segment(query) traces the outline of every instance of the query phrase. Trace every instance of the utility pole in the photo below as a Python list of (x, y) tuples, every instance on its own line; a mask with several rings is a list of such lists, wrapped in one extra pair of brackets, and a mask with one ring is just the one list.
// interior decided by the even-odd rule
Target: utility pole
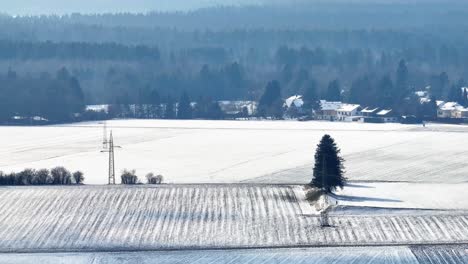
[(115, 185), (115, 163), (114, 152), (114, 148), (120, 148), (120, 146), (114, 146), (113, 136), (111, 130), (109, 140), (103, 143), (106, 147), (107, 148), (101, 151), (102, 152), (107, 152), (109, 153), (108, 164), (108, 184), (111, 185)]

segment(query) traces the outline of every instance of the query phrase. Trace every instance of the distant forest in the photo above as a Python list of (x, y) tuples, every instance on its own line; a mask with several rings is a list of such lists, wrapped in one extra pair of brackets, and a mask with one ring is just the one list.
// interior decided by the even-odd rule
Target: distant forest
[[(468, 76), (468, 3), (435, 1), (422, 4), (416, 3), (377, 4), (373, 3), (324, 3), (298, 6), (234, 7), (209, 8), (188, 12), (133, 14), (112, 14), (14, 17), (7, 15), (0, 16), (0, 76), (4, 84), (0, 89), (24, 86), (18, 96), (34, 92), (40, 93), (29, 84), (46, 87), (61, 84), (67, 92), (74, 93), (70, 98), (82, 98), (82, 104), (111, 104), (124, 101), (128, 104), (141, 102), (144, 94), (157, 93), (163, 102), (179, 98), (184, 93), (193, 100), (200, 98), (215, 100), (259, 100), (270, 82), (277, 80), (282, 98), (297, 94), (313, 93), (315, 99), (325, 98), (331, 86), (343, 92), (338, 95), (340, 100), (372, 106), (398, 106), (399, 102), (387, 98), (400, 98), (431, 85), (430, 94), (437, 99), (459, 98), (454, 91), (465, 84)], [(57, 73), (61, 70), (67, 71), (66, 81)], [(405, 69), (403, 85), (401, 80), (402, 61)], [(12, 81), (12, 75), (19, 76), (21, 81)], [(77, 93), (74, 87), (80, 87), (81, 95)], [(72, 107), (75, 111), (82, 105)]]

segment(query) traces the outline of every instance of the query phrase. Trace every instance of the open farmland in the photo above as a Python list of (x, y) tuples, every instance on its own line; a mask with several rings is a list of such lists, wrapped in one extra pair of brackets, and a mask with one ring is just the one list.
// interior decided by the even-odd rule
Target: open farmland
[(0, 209), (0, 252), (56, 252), (126, 250), (237, 248), (304, 246), (409, 245), (443, 243), (468, 243), (468, 215), (466, 211), (424, 211), (420, 213), (390, 210), (383, 214), (331, 212), (330, 217), (331, 228), (321, 228), (319, 219), (305, 200), (301, 186), (273, 185), (170, 185), (157, 187), (139, 186), (130, 187), (114, 186), (52, 187), (0, 187), (0, 199), (3, 205)]
[[(167, 182), (178, 183), (221, 183), (242, 182), (265, 183), (306, 183), (310, 181), (315, 147), (323, 134), (328, 133), (335, 138), (347, 162), (347, 177), (352, 180), (379, 181), (445, 182), (457, 183), (468, 181), (468, 126), (429, 124), (426, 128), (410, 125), (280, 121), (189, 121), (147, 120), (115, 120), (108, 122), (109, 129), (113, 130), (116, 144), (123, 147), (116, 152), (116, 172), (125, 168), (136, 169), (141, 178), (150, 170), (164, 175)], [(31, 168), (49, 168), (59, 165), (74, 170), (84, 170), (87, 184), (102, 184), (107, 182), (107, 155), (100, 152), (103, 131), (101, 124), (93, 122), (59, 126), (33, 127), (0, 127), (0, 170), (9, 171)]]
[(125, 264), (130, 263), (156, 263), (161, 264), (184, 263), (197, 263), (201, 264), (224, 263), (274, 264), (279, 263), (288, 263), (321, 264), (328, 263), (385, 264), (463, 264), (468, 263), (468, 246), (417, 246), (405, 247), (399, 247), (373, 247), (323, 248), (265, 249), (231, 250), (161, 251), (155, 252), (112, 252), (72, 253), (0, 254), (0, 260), (2, 264), (14, 264), (18, 263), (27, 264), (41, 263), (45, 264), (54, 263), (73, 263), (77, 264), (86, 263), (102, 264), (107, 263)]
[(225, 263), (273, 264), (280, 263), (305, 263), (309, 264), (340, 263), (370, 264), (374, 263), (385, 264), (419, 264), (419, 263), (408, 247), (377, 247), (375, 248), (324, 248), (316, 249), (312, 248), (304, 249), (273, 249), (251, 250), (184, 251), (166, 252), (130, 252), (94, 253), (28, 254), (0, 254), (0, 259), (3, 264), (15, 264), (19, 262), (25, 264), (42, 263), (46, 264), (53, 263), (92, 263), (96, 264), (113, 263), (121, 264), (128, 263), (155, 263), (162, 264), (185, 263), (197, 263), (202, 264)]

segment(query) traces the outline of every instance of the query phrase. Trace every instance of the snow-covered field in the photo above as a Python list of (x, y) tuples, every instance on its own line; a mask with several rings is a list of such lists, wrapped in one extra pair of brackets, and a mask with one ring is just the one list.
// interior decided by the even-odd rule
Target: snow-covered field
[(418, 183), (396, 182), (386, 183), (378, 182), (352, 182), (342, 190), (337, 192), (338, 196), (334, 196), (338, 201), (338, 205), (377, 207), (392, 208), (436, 209), (449, 210), (468, 210), (468, 201), (467, 197), (468, 183), (447, 184), (439, 183)]
[[(143, 264), (150, 263), (164, 264), (185, 263), (210, 264), (224, 263), (237, 264), (269, 264), (288, 263), (321, 264), (344, 263), (367, 264), (415, 264), (432, 263), (430, 262), (418, 262), (409, 248), (405, 247), (374, 247), (370, 248), (332, 248), (286, 249), (246, 250), (196, 251), (154, 252), (89, 253), (33, 254), (0, 254), (0, 262), (3, 264), (34, 264), (38, 263), (49, 264), (65, 263), (82, 264), (86, 264), (90, 263), (97, 264), (111, 263), (116, 264), (139, 263)], [(434, 263), (445, 263), (443, 262), (431, 262)]]
[[(323, 134), (329, 133), (336, 139), (347, 161), (347, 176), (352, 180), (433, 182), (451, 182), (455, 183), (468, 181), (468, 126), (430, 124), (425, 128), (413, 125), (280, 121), (189, 121), (147, 120), (115, 120), (108, 122), (108, 127), (113, 130), (116, 145), (123, 146), (116, 153), (116, 168), (118, 172), (124, 168), (135, 169), (142, 178), (149, 171), (163, 174), (167, 182), (180, 183), (227, 183), (231, 182), (306, 183), (310, 181), (315, 147)], [(84, 170), (87, 184), (102, 184), (107, 182), (107, 155), (100, 152), (103, 131), (100, 123), (94, 122), (59, 126), (35, 127), (0, 127), (0, 171), (20, 170), (27, 167), (38, 168), (62, 165), (74, 170)]]
[(302, 186), (241, 184), (210, 185), (129, 186), (14, 187), (0, 187), (0, 252), (72, 251), (133, 250), (215, 248), (286, 246), (315, 246), (428, 244), (437, 243), (468, 243), (468, 211), (396, 211), (392, 210), (379, 214), (370, 214), (367, 210), (343, 213), (335, 211), (330, 214), (331, 228), (321, 228), (319, 217), (310, 214), (310, 205), (300, 193)]

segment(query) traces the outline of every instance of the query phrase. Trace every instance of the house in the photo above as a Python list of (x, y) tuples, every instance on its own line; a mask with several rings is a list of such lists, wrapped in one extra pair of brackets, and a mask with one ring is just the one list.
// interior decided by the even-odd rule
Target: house
[(437, 117), (440, 118), (457, 118), (457, 112), (461, 112), (461, 110), (465, 109), (464, 107), (459, 104), (455, 102), (445, 102), (438, 104)]
[(218, 101), (219, 105), (221, 109), (225, 114), (235, 116), (239, 115), (246, 116), (250, 116), (254, 114), (257, 110), (257, 102), (253, 101)]
[(341, 107), (342, 103), (340, 102), (332, 102), (324, 100), (320, 100), (320, 111), (317, 112), (317, 119), (323, 120), (327, 120), (332, 121), (337, 120), (337, 110)]
[(376, 115), (381, 121), (385, 123), (389, 123), (398, 122), (398, 119), (394, 114), (392, 109), (383, 109), (376, 114)]
[(356, 104), (341, 104), (341, 106), (336, 110), (337, 114), (337, 120), (340, 121), (347, 121), (349, 122), (354, 121), (358, 121), (361, 109), (360, 105)]
[(86, 111), (99, 112), (103, 112), (108, 113), (109, 111), (109, 105), (107, 104), (104, 104), (100, 105), (87, 105), (85, 109)]
[(375, 117), (377, 113), (379, 110), (379, 108), (371, 108), (367, 107), (362, 110), (361, 111), (361, 115), (364, 117)]
[(304, 108), (303, 109), (304, 103), (304, 102), (301, 95), (295, 95), (286, 99), (283, 106), (287, 111), (287, 115), (292, 116), (304, 115), (307, 114)]
[(454, 118), (462, 119), (467, 118), (468, 118), (468, 108), (459, 108), (454, 111)]
[(284, 106), (288, 108), (291, 108), (289, 107), (293, 106), (299, 109), (304, 105), (304, 102), (301, 95), (295, 95), (286, 99), (285, 102)]

